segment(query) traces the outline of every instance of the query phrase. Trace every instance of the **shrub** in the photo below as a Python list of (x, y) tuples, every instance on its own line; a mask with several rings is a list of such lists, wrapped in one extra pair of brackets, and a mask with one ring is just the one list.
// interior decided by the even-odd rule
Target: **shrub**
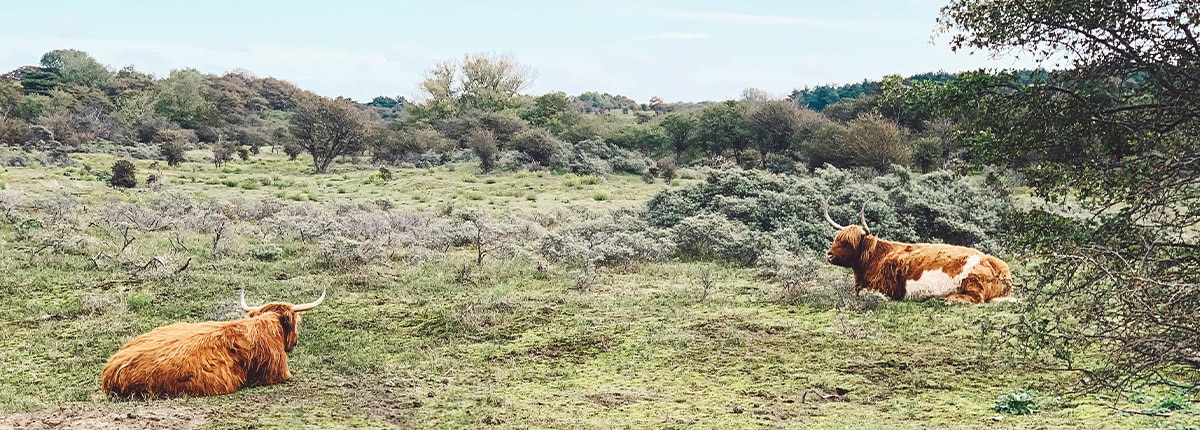
[(181, 138), (176, 138), (164, 141), (160, 145), (160, 153), (169, 166), (178, 166), (184, 161), (186, 161), (186, 149)]
[(629, 211), (612, 211), (605, 214), (586, 214), (578, 219), (572, 213), (561, 227), (540, 237), (537, 241), (538, 253), (551, 262), (565, 264), (572, 267), (603, 267), (628, 266), (645, 262), (664, 261), (674, 247), (666, 238), (647, 227), (642, 214)]
[(319, 254), (320, 262), (325, 268), (337, 270), (349, 270), (372, 263), (379, 257), (380, 250), (376, 245), (370, 242), (362, 242), (340, 236), (336, 236), (323, 240), (319, 244)]
[(941, 242), (977, 247), (990, 252), (1003, 251), (1005, 244), (1001, 239), (1007, 225), (1005, 214), (1012, 210), (1012, 203), (1006, 192), (987, 186), (983, 177), (961, 177), (944, 170), (921, 176), (899, 167), (886, 175), (877, 177), (830, 167), (821, 169), (812, 177), (780, 176), (757, 170), (728, 169), (711, 171), (704, 182), (677, 189), (664, 190), (648, 201), (647, 220), (651, 226), (670, 228), (687, 218), (706, 213), (719, 214), (754, 231), (769, 233), (782, 248), (798, 253), (811, 252), (824, 253), (834, 233), (820, 215), (821, 202), (829, 196), (831, 217), (844, 224), (857, 223), (859, 210), (864, 208), (871, 230), (884, 239), (911, 242)]
[(662, 157), (657, 161), (656, 166), (662, 177), (665, 183), (670, 183), (676, 176), (676, 160), (674, 156)]
[(730, 262), (745, 266), (753, 266), (765, 250), (770, 249), (772, 245), (770, 238), (764, 234), (752, 231), (742, 223), (733, 222), (719, 214), (702, 214), (680, 220), (672, 229), (672, 237), (677, 247), (676, 253), (684, 258), (707, 261), (717, 260)]
[(294, 161), (298, 158), (298, 156), (304, 152), (303, 147), (293, 142), (285, 144), (283, 148), (284, 153), (289, 157), (289, 160)]
[(495, 169), (500, 155), (498, 142), (495, 133), (486, 129), (474, 129), (468, 134), (467, 139), (468, 144), (475, 156), (479, 158), (480, 164), (480, 172), (487, 173)]
[(278, 260), (283, 256), (284, 252), (283, 248), (278, 245), (272, 244), (264, 244), (253, 247), (250, 252), (251, 256), (256, 259), (263, 261), (274, 261)]
[(112, 177), (108, 181), (112, 187), (123, 188), (132, 188), (137, 186), (136, 173), (136, 167), (131, 161), (122, 159), (115, 162), (111, 168)]
[(1034, 393), (1027, 391), (1018, 391), (998, 398), (993, 406), (993, 410), (999, 413), (1018, 415), (1028, 415), (1036, 412), (1035, 405), (1036, 397)]
[(544, 129), (534, 128), (520, 133), (514, 136), (512, 144), (514, 149), (526, 155), (533, 161), (545, 168), (554, 168), (564, 165), (564, 153), (563, 144)]

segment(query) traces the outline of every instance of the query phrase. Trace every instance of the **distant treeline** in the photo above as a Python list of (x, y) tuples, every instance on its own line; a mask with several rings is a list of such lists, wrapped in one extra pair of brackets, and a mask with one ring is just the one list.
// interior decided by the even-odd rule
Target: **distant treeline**
[(308, 153), (317, 172), (325, 171), (337, 156), (367, 156), (379, 164), (425, 166), (476, 158), (485, 169), (563, 169), (581, 173), (625, 172), (653, 177), (667, 165), (735, 163), (746, 168), (766, 168), (776, 172), (807, 171), (827, 163), (839, 167), (870, 167), (885, 172), (893, 163), (925, 170), (941, 168), (961, 155), (953, 123), (924, 110), (905, 105), (904, 97), (889, 97), (909, 87), (952, 82), (957, 75), (939, 72), (838, 86), (826, 85), (794, 91), (787, 99), (774, 99), (759, 89), (747, 89), (740, 100), (674, 104), (655, 97), (643, 104), (622, 95), (588, 92), (572, 96), (557, 91), (538, 96), (524, 94), (532, 75), (528, 67), (508, 57), (475, 54), (436, 64), (420, 84), (419, 101), (399, 96), (379, 96), (367, 102), (322, 97), (279, 79), (236, 70), (218, 76), (184, 68), (161, 77), (138, 71), (133, 65), (114, 70), (82, 51), (68, 49), (47, 52), (37, 66), (23, 66), (0, 77), (0, 144), (64, 151), (110, 151), (138, 158), (159, 158), (176, 165), (188, 148), (211, 147), (217, 166), (237, 155), (256, 154), (264, 145), (280, 148), (293, 158)]

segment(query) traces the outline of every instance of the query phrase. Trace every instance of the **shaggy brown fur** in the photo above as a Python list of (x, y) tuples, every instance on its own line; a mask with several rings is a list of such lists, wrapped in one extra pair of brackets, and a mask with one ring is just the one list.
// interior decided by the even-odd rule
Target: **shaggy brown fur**
[(842, 227), (836, 236), (828, 254), (829, 261), (835, 265), (850, 268), (854, 271), (856, 291), (865, 289), (879, 292), (895, 300), (904, 300), (909, 294), (908, 289), (910, 282), (920, 280), (926, 272), (939, 271), (951, 278), (958, 279), (971, 256), (977, 256), (979, 260), (962, 279), (957, 288), (943, 296), (944, 300), (968, 303), (980, 303), (1002, 299), (1012, 293), (1012, 276), (1008, 266), (1004, 261), (971, 248), (940, 244), (913, 244), (885, 241), (872, 236), (866, 229), (857, 225)]
[(248, 309), (248, 319), (224, 322), (178, 323), (158, 328), (134, 338), (119, 349), (104, 368), (100, 380), (102, 390), (108, 394), (123, 397), (152, 397), (207, 396), (233, 393), (242, 387), (280, 383), (292, 378), (287, 363), (287, 355), (298, 342), (299, 315), (292, 304), (279, 302)]

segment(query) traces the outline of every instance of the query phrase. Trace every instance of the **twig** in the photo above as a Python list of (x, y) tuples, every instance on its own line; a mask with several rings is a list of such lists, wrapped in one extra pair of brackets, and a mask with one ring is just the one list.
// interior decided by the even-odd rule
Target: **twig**
[(1143, 415), (1149, 416), (1160, 417), (1169, 417), (1172, 415), (1170, 413), (1150, 412), (1129, 410), (1123, 409), (1108, 405), (1103, 405), (1106, 407), (1113, 410), (1124, 413)]
[(192, 257), (189, 257), (187, 261), (181, 266), (175, 270), (172, 274), (173, 275), (177, 274), (185, 270), (189, 267), (191, 260), (192, 262)]
[(99, 270), (99, 267), (98, 260), (103, 257), (108, 257), (102, 252), (100, 252), (93, 257), (89, 257), (95, 269)]

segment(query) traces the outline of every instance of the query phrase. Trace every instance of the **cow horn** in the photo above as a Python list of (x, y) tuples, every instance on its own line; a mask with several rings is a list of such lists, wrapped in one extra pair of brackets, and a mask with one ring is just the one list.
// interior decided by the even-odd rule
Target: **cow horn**
[(860, 224), (864, 230), (867, 236), (871, 234), (867, 224), (864, 211), (865, 211), (865, 202), (860, 209)]
[(324, 299), (326, 295), (327, 290), (323, 290), (322, 295), (316, 300), (310, 303), (301, 304), (292, 306), (293, 311), (300, 312), (310, 310), (321, 304)]
[(843, 229), (844, 227), (840, 225), (831, 219), (828, 212), (828, 199), (824, 199), (822, 203), (823, 215), (825, 220), (834, 228), (839, 231)]
[(241, 290), (240, 305), (243, 310), (248, 313), (251, 313), (258, 310), (262, 306), (258, 307), (251, 307), (247, 305), (245, 298), (244, 290)]

